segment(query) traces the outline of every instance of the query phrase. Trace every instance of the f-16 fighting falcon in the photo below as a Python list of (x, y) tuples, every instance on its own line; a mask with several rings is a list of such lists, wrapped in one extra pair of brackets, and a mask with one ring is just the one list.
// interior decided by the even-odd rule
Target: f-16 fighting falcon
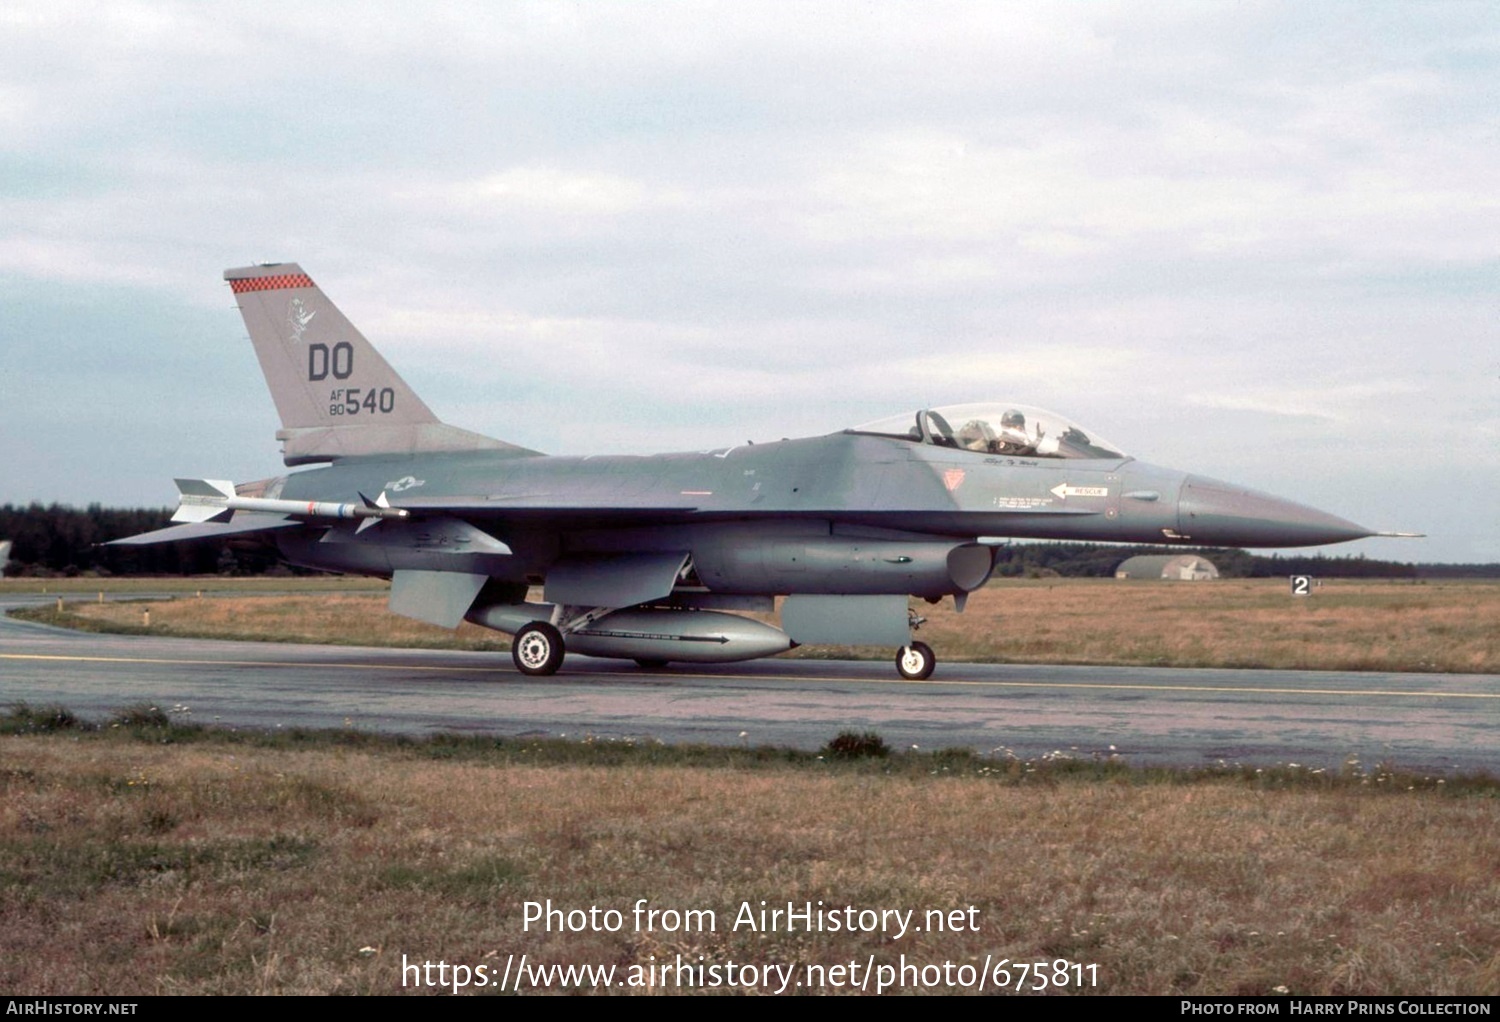
[[(1103, 437), (1051, 412), (1005, 401), (922, 409), (822, 436), (655, 456), (552, 456), (443, 424), (296, 263), (235, 268), (226, 272), (280, 416), (284, 463), (302, 470), (252, 483), (182, 479), (175, 526), (118, 542), (149, 543), (262, 534), (294, 565), (391, 579), (390, 609), (449, 629), (466, 620), (513, 635), (514, 666), (527, 675), (553, 675), (568, 652), (635, 660), (644, 666), (748, 660), (809, 643), (891, 646), (902, 677), (924, 679), (934, 670), (935, 653), (911, 634), (923, 620), (910, 610), (909, 597), (963, 604), (991, 575), (995, 547), (1015, 538), (1265, 547), (1319, 546), (1377, 534), (1342, 518), (1234, 485), (1138, 461)], [(774, 615), (781, 596), (779, 627), (745, 614)], [(543, 587), (543, 602), (527, 601), (530, 587)]]

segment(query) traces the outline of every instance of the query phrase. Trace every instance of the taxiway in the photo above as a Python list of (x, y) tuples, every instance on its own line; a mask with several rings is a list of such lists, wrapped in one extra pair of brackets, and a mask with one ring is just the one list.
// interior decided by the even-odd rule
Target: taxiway
[[(843, 729), (878, 731), (892, 747), (960, 747), (1030, 759), (1048, 756), (1120, 757), (1128, 763), (1186, 765), (1297, 763), (1335, 769), (1352, 757), (1368, 768), (1382, 761), (1410, 769), (1450, 772), (1500, 769), (1500, 684), (1494, 676), (943, 663), (934, 677), (922, 683), (894, 679), (886, 662), (771, 660), (725, 666), (641, 670), (632, 664), (570, 655), (558, 676), (540, 679), (519, 675), (504, 654), (257, 643), (76, 633), (0, 616), (0, 703), (61, 704), (92, 719), (143, 700), (198, 723), (246, 727), (347, 727), (419, 735), (444, 731), (783, 746), (815, 750)], [(0, 614), (8, 606), (49, 598), (17, 596), (0, 600)]]

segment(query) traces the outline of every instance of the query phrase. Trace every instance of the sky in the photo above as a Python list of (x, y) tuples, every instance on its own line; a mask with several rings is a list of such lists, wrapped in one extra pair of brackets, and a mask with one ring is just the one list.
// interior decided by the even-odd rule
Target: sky
[(5, 2), (0, 21), (0, 502), (172, 506), (174, 475), (248, 480), (280, 474), (275, 413), (221, 272), (260, 261), (298, 261), (445, 421), (549, 453), (650, 453), (821, 434), (927, 405), (1013, 401), (1057, 410), (1145, 461), (1234, 481), (1380, 528), (1425, 532), (1426, 540), (1368, 539), (1329, 551), (1419, 561), (1500, 561), (1500, 6), (1483, 3), (446, 3)]

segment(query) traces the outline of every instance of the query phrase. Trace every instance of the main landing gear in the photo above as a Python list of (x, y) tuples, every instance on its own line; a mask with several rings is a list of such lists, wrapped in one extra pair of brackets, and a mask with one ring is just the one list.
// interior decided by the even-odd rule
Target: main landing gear
[(555, 674), (562, 663), (565, 651), (563, 638), (558, 629), (548, 622), (534, 620), (515, 633), (512, 642), (512, 657), (517, 670), (524, 674), (534, 676), (549, 676)]

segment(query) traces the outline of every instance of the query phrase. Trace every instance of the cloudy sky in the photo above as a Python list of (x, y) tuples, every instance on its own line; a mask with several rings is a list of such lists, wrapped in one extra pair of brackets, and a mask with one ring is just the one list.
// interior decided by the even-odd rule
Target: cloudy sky
[(149, 3), (6, 0), (0, 25), (0, 501), (171, 505), (174, 474), (251, 479), (279, 473), (274, 413), (221, 271), (259, 261), (299, 261), (446, 421), (552, 453), (645, 453), (823, 433), (924, 405), (1007, 399), (1057, 409), (1146, 460), (1236, 481), (1379, 527), (1427, 531), (1426, 541), (1367, 540), (1338, 550), (1411, 560), (1500, 561), (1500, 6), (1483, 3), (475, 3)]

